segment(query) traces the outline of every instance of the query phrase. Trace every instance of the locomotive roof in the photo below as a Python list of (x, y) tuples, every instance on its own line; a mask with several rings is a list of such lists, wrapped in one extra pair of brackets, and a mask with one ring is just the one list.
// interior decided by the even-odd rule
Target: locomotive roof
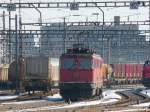
[(87, 48), (75, 48), (71, 49), (67, 49), (67, 52), (62, 55), (87, 55), (85, 56), (89, 55), (93, 55), (95, 52), (94, 51)]
[(95, 51), (88, 48), (81, 47), (77, 47), (72, 49), (67, 49), (67, 52), (61, 55), (64, 56), (91, 56), (99, 58), (101, 58), (101, 56), (96, 54)]

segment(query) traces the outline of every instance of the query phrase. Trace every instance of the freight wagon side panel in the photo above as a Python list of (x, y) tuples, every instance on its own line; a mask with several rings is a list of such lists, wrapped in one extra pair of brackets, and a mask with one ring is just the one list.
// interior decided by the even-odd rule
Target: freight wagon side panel
[(122, 75), (121, 75), (124, 80), (125, 76), (125, 64), (121, 64), (121, 70), (122, 74), (121, 72)]
[(137, 77), (136, 74), (137, 76), (136, 71), (136, 64), (133, 64), (133, 77), (136, 78)]
[(101, 74), (103, 77), (103, 79), (106, 79), (107, 77), (107, 65), (106, 64), (102, 64), (101, 69), (100, 67), (101, 73)]
[(115, 64), (113, 65), (114, 71), (114, 76), (116, 80), (118, 77), (118, 68), (117, 64)]
[(5, 65), (3, 65), (1, 73), (2, 77), (2, 81), (5, 81), (3, 82), (8, 81), (8, 67)]
[(134, 76), (134, 66), (135, 65), (131, 64), (131, 80)]
[(130, 77), (130, 65), (129, 64), (125, 64), (125, 70), (126, 78), (129, 79)]
[(136, 79), (140, 78), (140, 64), (136, 64)]
[(41, 80), (43, 79), (47, 79), (48, 77), (48, 58), (46, 57), (29, 57), (25, 59), (25, 79), (30, 79), (28, 80), (35, 79), (41, 79)]
[(55, 58), (49, 58), (49, 62), (48, 71), (48, 80), (53, 83), (51, 84), (54, 86), (58, 86), (59, 80), (59, 59)]
[(123, 66), (121, 64), (117, 64), (118, 68), (118, 76), (119, 80), (122, 76), (121, 77), (122, 73), (121, 68)]
[(144, 65), (140, 64), (139, 75), (140, 80), (142, 77), (143, 66)]
[(8, 81), (8, 69), (9, 65), (4, 65), (6, 64), (2, 65), (1, 64), (0, 71), (0, 82), (4, 82)]

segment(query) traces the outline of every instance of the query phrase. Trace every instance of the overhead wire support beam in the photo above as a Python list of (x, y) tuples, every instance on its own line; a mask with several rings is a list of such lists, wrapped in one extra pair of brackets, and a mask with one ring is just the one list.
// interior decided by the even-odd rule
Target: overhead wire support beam
[[(3, 8), (8, 8), (8, 6), (14, 6), (10, 4), (15, 4), (15, 8), (36, 8), (34, 7), (39, 8), (70, 8), (70, 6), (72, 2), (32, 2), (28, 3), (24, 2), (20, 3), (18, 2), (14, 2), (16, 3), (0, 3), (0, 7)], [(108, 1), (104, 2), (76, 2), (79, 6), (80, 8), (91, 7), (130, 7), (130, 5), (131, 1)], [(138, 7), (148, 7), (149, 5), (149, 1), (137, 1), (138, 5)]]
[[(101, 30), (96, 29), (92, 30), (66, 30), (69, 32), (67, 33), (68, 35), (71, 34), (78, 33), (82, 31), (92, 32), (90, 33), (95, 34), (93, 33), (97, 31), (97, 32), (99, 31), (101, 33), (103, 31), (105, 36), (106, 35), (111, 36), (115, 35), (113, 36), (122, 35), (133, 35), (142, 34), (149, 33), (150, 31), (150, 30)], [(47, 35), (47, 32), (50, 31), (55, 32), (59, 31), (59, 32), (63, 32), (65, 30), (22, 30), (21, 35), (31, 34), (34, 35)], [(4, 30), (0, 30), (0, 35), (5, 35), (9, 34), (9, 30), (5, 30), (6, 32), (5, 34), (1, 32)], [(11, 35), (15, 35), (16, 31), (15, 30), (11, 30)], [(62, 35), (61, 33), (60, 33), (58, 34), (57, 35)], [(57, 34), (55, 34), (55, 33), (51, 35), (55, 35)], [(96, 33), (95, 35), (97, 35)]]
[[(66, 25), (69, 26), (75, 26), (86, 25), (84, 26), (93, 25), (98, 26), (103, 25), (103, 22), (66, 22)], [(126, 25), (134, 25), (132, 24), (139, 25), (149, 25), (150, 23), (150, 21), (120, 21), (120, 24), (124, 25), (128, 24)], [(43, 25), (48, 26), (54, 23), (42, 23), (42, 24), (39, 22), (36, 23), (22, 23), (22, 25), (32, 25), (39, 26)], [(104, 24), (107, 25), (113, 25), (114, 23), (114, 21), (105, 21)]]

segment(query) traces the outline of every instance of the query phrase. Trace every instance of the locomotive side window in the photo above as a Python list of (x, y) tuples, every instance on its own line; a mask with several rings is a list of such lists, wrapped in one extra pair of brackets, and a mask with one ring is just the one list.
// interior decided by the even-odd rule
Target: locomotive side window
[(80, 67), (80, 69), (90, 69), (91, 67), (91, 61), (88, 59), (80, 59), (79, 65)]
[(63, 68), (65, 69), (69, 69), (73, 68), (74, 64), (74, 59), (64, 59), (63, 64)]

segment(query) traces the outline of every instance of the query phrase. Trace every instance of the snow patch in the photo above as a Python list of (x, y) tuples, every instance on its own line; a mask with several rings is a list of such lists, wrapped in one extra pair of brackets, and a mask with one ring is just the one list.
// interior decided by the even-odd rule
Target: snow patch
[(61, 95), (59, 94), (55, 94), (52, 96), (48, 96), (43, 98), (44, 100), (53, 101), (63, 101), (63, 99)]
[(2, 101), (14, 99), (18, 97), (18, 95), (8, 95), (6, 96), (0, 96), (0, 101)]
[(149, 96), (150, 98), (150, 89), (145, 89), (141, 91), (141, 93)]
[(45, 102), (45, 100), (27, 100), (29, 101), (24, 101), (12, 102), (2, 103), (2, 105), (17, 104), (28, 104), (32, 103)]
[(106, 90), (108, 91), (104, 91), (103, 94), (105, 100), (110, 99), (121, 99), (121, 96), (115, 93), (121, 90)]
[(148, 109), (127, 109), (129, 110), (125, 109), (127, 110), (123, 110), (111, 111), (106, 111), (109, 112), (135, 112), (144, 111), (148, 111)]
[(148, 103), (142, 103), (137, 105), (133, 105), (131, 106), (138, 107), (149, 108), (150, 106), (150, 102), (146, 102)]

